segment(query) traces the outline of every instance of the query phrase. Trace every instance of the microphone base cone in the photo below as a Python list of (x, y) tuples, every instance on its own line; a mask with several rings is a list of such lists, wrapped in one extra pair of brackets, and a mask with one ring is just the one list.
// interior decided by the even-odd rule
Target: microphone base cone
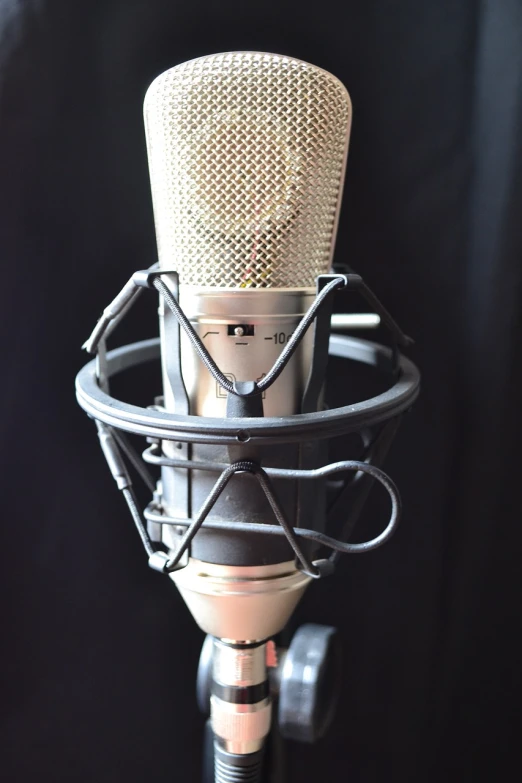
[(264, 566), (226, 566), (213, 564), (190, 558), (187, 567), (170, 574), (198, 626), (206, 633), (218, 638), (244, 642), (265, 640), (280, 632), (286, 625), (311, 579), (296, 568), (294, 561)]

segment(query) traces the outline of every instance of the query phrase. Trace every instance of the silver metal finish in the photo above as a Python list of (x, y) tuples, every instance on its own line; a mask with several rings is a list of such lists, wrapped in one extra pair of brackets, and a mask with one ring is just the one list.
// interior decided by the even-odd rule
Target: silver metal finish
[(270, 638), (283, 629), (311, 579), (295, 569), (294, 561), (268, 566), (241, 567), (215, 565), (190, 558), (187, 567), (169, 574), (181, 593), (198, 626), (206, 633), (219, 638), (246, 642)]
[[(239, 754), (252, 753), (260, 749), (270, 728), (271, 708), (271, 701), (268, 695), (254, 703), (234, 703), (218, 696), (214, 693), (211, 697), (211, 715), (213, 731), (227, 752)], [(229, 687), (233, 690), (239, 687), (246, 689), (267, 681), (266, 644), (241, 648), (215, 639), (213, 651), (213, 681), (221, 686)]]
[(169, 560), (169, 556), (165, 552), (158, 550), (151, 555), (148, 562), (150, 567), (158, 572), (163, 573), (166, 565)]
[(379, 326), (381, 321), (380, 316), (375, 313), (357, 313), (353, 314), (334, 314), (331, 318), (331, 328), (340, 330), (376, 328)]
[(252, 753), (260, 749), (270, 729), (271, 713), (271, 702), (269, 698), (255, 704), (232, 704), (211, 695), (211, 717), (214, 734), (220, 739), (225, 749), (231, 753), (243, 754)]
[(228, 644), (215, 638), (213, 657), (213, 679), (222, 684), (237, 686), (246, 686), (258, 684), (267, 679), (266, 655), (266, 645), (262, 644), (254, 647), (238, 648), (232, 647)]
[[(181, 291), (180, 302), (206, 347), (219, 367), (231, 380), (242, 381), (259, 379), (269, 371), (315, 297), (315, 290), (295, 289), (266, 289), (241, 291), (225, 289), (200, 289), (186, 288)], [(227, 394), (215, 381), (195, 353), (184, 333), (181, 338), (182, 372), (190, 403), (191, 414), (217, 417), (226, 416)], [(280, 377), (265, 394), (263, 402), (265, 415), (270, 416), (292, 415), (298, 409), (310, 367), (313, 333), (309, 330), (303, 341)], [(165, 409), (175, 411), (175, 401), (168, 379), (169, 346), (165, 341), (162, 352)], [(163, 301), (160, 306), (160, 318), (166, 322), (161, 334), (168, 333), (166, 326), (174, 317)], [(243, 333), (245, 324), (252, 327), (252, 336), (229, 334), (229, 325), (236, 332), (237, 324)], [(165, 283), (169, 285), (169, 279), (165, 275)]]
[(351, 101), (343, 84), (331, 74), (308, 63), (285, 56), (255, 52), (231, 52), (211, 55), (180, 64), (157, 77), (146, 94), (144, 112), (157, 240), (161, 268), (178, 271), (183, 286), (252, 288), (314, 286), (316, 276), (327, 270), (332, 258), (345, 170), (351, 120)]

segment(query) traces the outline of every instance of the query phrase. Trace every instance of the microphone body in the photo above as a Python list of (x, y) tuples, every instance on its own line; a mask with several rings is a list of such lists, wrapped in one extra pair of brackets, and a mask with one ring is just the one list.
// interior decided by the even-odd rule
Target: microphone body
[[(145, 98), (144, 113), (160, 269), (179, 273), (179, 302), (218, 366), (233, 381), (259, 380), (269, 371), (315, 297), (317, 276), (328, 272), (333, 254), (344, 179), (351, 120), (351, 103), (344, 85), (327, 71), (292, 58), (258, 52), (233, 52), (202, 57), (167, 70), (152, 83)], [(176, 328), (174, 316), (162, 301), (160, 305), (164, 398), (165, 410), (219, 418), (227, 415), (227, 395), (202, 364), (185, 335), (181, 334), (181, 371), (189, 402), (177, 399), (171, 380), (175, 361), (168, 335)], [(255, 566), (271, 565), (293, 557), (287, 542), (201, 530), (192, 544), (193, 557), (219, 565)], [(263, 396), (263, 415), (274, 417), (298, 413), (311, 363), (313, 334), (311, 329), (281, 375)], [(201, 506), (217, 476), (193, 470), (188, 488), (185, 470), (163, 468), (162, 501), (169, 514), (185, 516)], [(233, 480), (229, 491), (211, 512), (211, 518), (271, 523), (274, 517), (259, 487)], [(192, 458), (227, 462), (254, 454), (238, 435), (238, 449), (222, 450), (215, 446), (192, 446)], [(273, 448), (262, 451), (263, 464), (275, 467), (294, 467), (298, 457), (296, 447)], [(279, 482), (284, 507), (295, 516), (296, 493)], [(167, 456), (180, 457), (180, 445), (164, 441), (163, 448)]]
[[(316, 278), (330, 270), (342, 194), (351, 120), (350, 98), (342, 83), (326, 71), (292, 58), (255, 52), (234, 52), (207, 56), (175, 67), (157, 77), (146, 94), (144, 113), (160, 269), (164, 281), (174, 295), (218, 367), (232, 381), (258, 381), (268, 373), (316, 296)], [(282, 630), (311, 579), (297, 568), (291, 547), (284, 538), (233, 531), (234, 522), (274, 524), (274, 512), (255, 478), (234, 475), (207, 518), (229, 522), (228, 530), (202, 528), (194, 537), (186, 566), (171, 575), (200, 628), (215, 637), (211, 704), (217, 780), (254, 780), (271, 713), (266, 660), (266, 640)], [(230, 413), (226, 392), (204, 366), (162, 299), (159, 307), (165, 411), (220, 419)], [(228, 464), (250, 459), (266, 467), (299, 467), (302, 457), (299, 445), (250, 447), (244, 419), (239, 420), (236, 447), (163, 441), (162, 450), (167, 457)], [(204, 503), (221, 472), (163, 466), (160, 490), (161, 504), (170, 517), (190, 519)], [(263, 415), (277, 417), (298, 414), (311, 366), (313, 334), (310, 329), (279, 378), (262, 396)], [(290, 519), (295, 519), (298, 500), (294, 482), (274, 481), (282, 507)], [(176, 549), (183, 528), (157, 526), (156, 536), (172, 551)], [(322, 528), (325, 512), (324, 489), (315, 491), (310, 501), (315, 510), (314, 528)]]

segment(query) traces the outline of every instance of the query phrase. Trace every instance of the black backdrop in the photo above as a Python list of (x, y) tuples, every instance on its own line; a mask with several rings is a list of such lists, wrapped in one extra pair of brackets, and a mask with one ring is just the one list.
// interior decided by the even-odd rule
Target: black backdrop
[[(411, 354), (423, 370), (423, 394), (392, 449), (387, 467), (402, 489), (406, 512), (400, 531), (388, 546), (370, 555), (346, 559), (338, 576), (309, 590), (298, 619), (338, 624), (344, 640), (346, 670), (339, 718), (329, 737), (316, 747), (290, 747), (291, 780), (411, 781), (472, 780), (478, 775), (520, 777), (520, 566), (521, 248), (522, 5), (516, 0), (401, 0), (248, 3), (236, 1), (3, 0), (0, 4), (0, 152), (2, 521), (2, 731), (4, 779), (136, 783), (148, 780), (198, 780), (200, 721), (193, 699), (193, 683), (201, 637), (170, 582), (148, 569), (130, 520), (99, 453), (93, 427), (75, 404), (72, 379), (85, 359), (79, 349), (104, 304), (134, 270), (153, 260), (155, 249), (141, 114), (142, 97), (152, 78), (167, 67), (202, 54), (233, 49), (257, 49), (294, 55), (333, 71), (348, 87), (354, 103), (354, 126), (336, 259), (347, 259), (366, 279), (417, 342)], [(154, 334), (154, 307), (141, 309), (120, 334), (122, 341)]]

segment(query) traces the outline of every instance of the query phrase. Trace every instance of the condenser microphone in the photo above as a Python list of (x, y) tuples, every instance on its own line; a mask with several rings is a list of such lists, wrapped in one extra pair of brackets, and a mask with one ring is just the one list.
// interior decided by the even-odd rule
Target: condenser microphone
[[(351, 102), (345, 87), (338, 79), (322, 69), (290, 57), (256, 52), (230, 52), (199, 58), (177, 66), (158, 76), (149, 88), (143, 105), (159, 261), (163, 285), (171, 288), (206, 349), (230, 382), (261, 381), (271, 369), (316, 295), (316, 278), (330, 270), (339, 215), (351, 123)], [(200, 625), (218, 638), (259, 639), (273, 635), (281, 620), (274, 600), (260, 612), (253, 612), (252, 595), (246, 605), (249, 623), (227, 604), (226, 617), (201, 598), (201, 579), (188, 578), (198, 569), (237, 579), (235, 568), (257, 568), (257, 577), (272, 580), (275, 574), (291, 575), (300, 588), (292, 591), (296, 601), (306, 580), (296, 570), (288, 543), (229, 531), (201, 530), (193, 541), (189, 566), (173, 576)], [(163, 297), (160, 302), (164, 410), (213, 417), (227, 417), (231, 396), (208, 371), (185, 334), (181, 334), (181, 368), (173, 340), (178, 321)], [(273, 418), (298, 413), (310, 367), (312, 333), (310, 329), (277, 380), (262, 396), (262, 414)], [(189, 515), (203, 503), (219, 473), (178, 470), (168, 465), (162, 472), (162, 505), (172, 517)], [(260, 489), (235, 480), (211, 512), (210, 520), (271, 522), (274, 514)], [(252, 456), (249, 446), (240, 444), (234, 449), (199, 444), (192, 446), (191, 457), (199, 462), (211, 460), (223, 463)], [(298, 467), (295, 447), (265, 451), (262, 462), (273, 467)], [(171, 550), (177, 544), (175, 528), (162, 528), (161, 539)], [(165, 455), (180, 458), (180, 443), (163, 442)], [(285, 486), (287, 509), (296, 505), (295, 491)], [(180, 374), (187, 394), (180, 391)]]
[[(341, 81), (320, 68), (287, 56), (254, 52), (231, 52), (202, 57), (174, 67), (157, 77), (145, 95), (144, 115), (159, 263), (135, 274), (105, 311), (85, 346), (96, 358), (77, 375), (77, 394), (80, 404), (97, 423), (100, 442), (111, 471), (126, 500), (153, 568), (171, 576), (199, 627), (208, 635), (200, 665), (198, 700), (203, 711), (210, 708), (215, 770), (210, 777), (218, 783), (260, 782), (264, 744), (272, 723), (272, 695), (278, 691), (278, 724), (285, 737), (306, 741), (316, 740), (330, 723), (333, 691), (326, 687), (333, 629), (306, 625), (297, 634), (278, 667), (272, 640), (286, 625), (310, 581), (332, 573), (340, 553), (366, 552), (387, 541), (400, 518), (400, 499), (394, 483), (380, 468), (402, 416), (418, 395), (419, 372), (398, 350), (410, 342), (357, 273), (330, 274), (341, 203), (351, 123), (351, 101)], [(324, 393), (328, 355), (371, 366), (386, 375), (386, 387), (373, 398), (328, 409)], [(341, 288), (360, 292), (392, 336), (392, 348), (329, 333), (334, 293)], [(106, 352), (105, 340), (142, 290), (149, 288), (160, 293), (160, 338)], [(109, 382), (113, 374), (161, 357), (163, 392), (147, 410), (110, 397)], [(388, 491), (393, 505), (388, 524), (378, 536), (364, 543), (347, 541), (375, 479)], [(329, 441), (348, 434), (358, 434), (361, 458), (330, 463)], [(161, 468), (161, 479), (156, 486), (124, 437), (125, 430), (149, 439), (142, 459)], [(152, 503), (141, 513), (125, 461), (126, 456), (154, 492)], [(329, 558), (316, 558), (326, 547), (333, 551)], [(269, 667), (278, 672), (269, 685)]]
[[(169, 272), (176, 270), (179, 302), (210, 355), (231, 382), (260, 381), (269, 372), (314, 298), (316, 278), (330, 270), (339, 215), (351, 124), (351, 102), (343, 83), (323, 69), (286, 56), (253, 52), (231, 52), (204, 57), (177, 66), (158, 76), (147, 90), (144, 113), (159, 260), (163, 283), (172, 288), (175, 282)], [(164, 399), (165, 411), (225, 418), (230, 397), (200, 360), (184, 333), (181, 337), (181, 374), (188, 398), (179, 393), (178, 354), (170, 340), (177, 326), (175, 316), (162, 298), (160, 305)], [(286, 542), (220, 531), (201, 531), (192, 544), (193, 560), (221, 567), (279, 568), (293, 556)], [(312, 333), (310, 329), (277, 380), (262, 396), (264, 416), (284, 416), (298, 413), (310, 367)], [(162, 503), (170, 515), (183, 516), (202, 504), (218, 474), (192, 472), (187, 485), (187, 473), (167, 466), (162, 473)], [(227, 495), (213, 508), (210, 519), (250, 521), (256, 523), (272, 521), (273, 513), (258, 487), (234, 481)], [(230, 449), (196, 444), (191, 454), (199, 460), (230, 461)], [(294, 447), (264, 453), (264, 463), (277, 467), (297, 466)], [(211, 633), (237, 638), (238, 627), (222, 626), (214, 609)], [(168, 457), (180, 457), (179, 443), (166, 442), (162, 445)], [(164, 527), (161, 540), (170, 547), (176, 542), (174, 529)], [(273, 635), (269, 622), (263, 629), (258, 619), (256, 638)], [(173, 577), (183, 591), (190, 569)], [(237, 460), (253, 453), (239, 444), (233, 455)], [(287, 508), (296, 504), (295, 493), (285, 487)], [(241, 632), (252, 637), (252, 623)]]
[[(256, 52), (234, 52), (207, 56), (176, 66), (157, 77), (146, 93), (144, 113), (159, 262), (163, 284), (170, 287), (210, 355), (231, 382), (259, 381), (268, 374), (316, 295), (316, 279), (330, 270), (340, 209), (350, 130), (351, 112), (350, 98), (342, 82), (322, 69), (290, 57)], [(198, 623), (208, 633), (229, 642), (216, 644), (214, 654), (219, 694), (212, 697), (213, 729), (227, 751), (245, 753), (257, 751), (269, 725), (269, 703), (263, 698), (253, 702), (251, 711), (228, 702), (221, 689), (232, 687), (255, 688), (267, 680), (264, 641), (281, 630), (309, 578), (297, 570), (288, 543), (246, 538), (234, 532), (201, 531), (194, 540), (188, 566), (172, 575)], [(181, 340), (181, 371), (191, 414), (213, 417), (230, 416), (229, 395), (207, 370), (185, 335)], [(270, 418), (298, 413), (311, 363), (311, 329), (279, 377), (263, 396), (262, 413)], [(236, 479), (210, 518), (271, 523), (274, 513), (258, 488)], [(187, 475), (165, 466), (162, 473), (162, 502), (169, 515), (184, 515), (187, 495), (198, 508), (218, 475), (193, 473), (187, 488)], [(160, 310), (165, 411), (187, 411), (185, 398), (177, 399), (173, 350), (169, 337), (178, 324), (163, 297)], [(215, 446), (194, 446), (191, 455), (199, 460), (229, 461), (230, 453)], [(298, 467), (296, 450), (286, 448), (280, 456), (264, 454), (264, 465)], [(163, 531), (162, 542), (174, 550), (177, 536), (173, 528)], [(246, 444), (232, 451), (235, 460), (254, 456)], [(180, 455), (176, 442), (162, 445), (166, 456)], [(238, 653), (230, 642), (256, 645)], [(244, 665), (253, 673), (233, 674)], [(294, 506), (296, 497), (286, 497), (287, 505)], [(175, 285), (168, 272), (177, 272)]]

